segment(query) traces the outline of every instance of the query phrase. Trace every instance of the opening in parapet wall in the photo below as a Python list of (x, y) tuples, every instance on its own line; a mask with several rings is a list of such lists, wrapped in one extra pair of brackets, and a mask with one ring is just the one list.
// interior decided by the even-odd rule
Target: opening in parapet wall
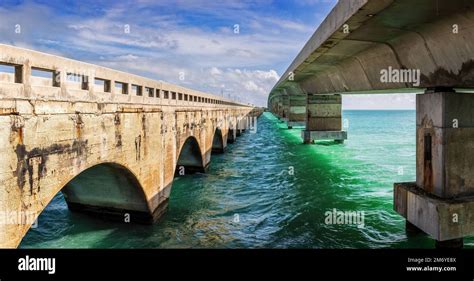
[(22, 83), (22, 66), (20, 65), (10, 64), (0, 63), (0, 81), (14, 83)]
[(186, 94), (184, 94), (184, 101), (188, 101), (188, 95)]
[(183, 100), (183, 94), (182, 93), (178, 93), (178, 98), (179, 100)]
[(145, 87), (145, 91), (148, 97), (154, 97), (154, 90), (153, 88)]
[(111, 82), (112, 81), (108, 80), (99, 78), (95, 78), (95, 85), (98, 87), (95, 87), (99, 90), (97, 91), (110, 92), (111, 86), (110, 88)]
[(52, 70), (34, 67), (32, 67), (31, 72), (31, 84), (35, 86), (48, 86), (59, 87), (60, 85), (60, 73), (61, 72)]
[(176, 92), (171, 92), (172, 98), (174, 100), (176, 100)]
[(131, 88), (132, 90), (132, 94), (138, 96), (142, 96), (142, 86), (132, 84)]
[(155, 94), (156, 98), (160, 98), (161, 97), (160, 90), (161, 89), (156, 89), (156, 96)]
[(169, 99), (169, 91), (163, 91), (163, 96), (164, 94), (163, 98), (165, 99)]
[(67, 73), (66, 78), (66, 80), (68, 83), (77, 84), (79, 85), (80, 89), (84, 90), (88, 90), (89, 89), (88, 82), (88, 76), (86, 76), (74, 73)]
[(115, 88), (118, 90), (115, 92), (127, 95), (128, 93), (128, 85), (127, 83), (119, 82), (115, 82)]

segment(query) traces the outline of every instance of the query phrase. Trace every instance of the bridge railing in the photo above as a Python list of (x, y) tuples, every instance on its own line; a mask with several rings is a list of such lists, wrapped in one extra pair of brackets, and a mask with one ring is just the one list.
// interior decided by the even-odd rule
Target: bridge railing
[(179, 86), (91, 64), (43, 53), (7, 45), (0, 44), (0, 98), (7, 99), (32, 99), (78, 101), (124, 103), (149, 104), (179, 106), (200, 106), (211, 107), (234, 106), (250, 106), (246, 104), (240, 103), (221, 97), (208, 94)]

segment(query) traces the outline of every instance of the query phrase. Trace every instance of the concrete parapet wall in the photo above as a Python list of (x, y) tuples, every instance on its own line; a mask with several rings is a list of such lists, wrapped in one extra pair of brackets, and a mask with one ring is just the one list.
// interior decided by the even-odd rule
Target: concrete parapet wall
[[(10, 214), (29, 214), (36, 218), (58, 192), (64, 191), (70, 209), (82, 209), (100, 214), (113, 213), (123, 221), (125, 215), (129, 213), (131, 222), (156, 219), (164, 212), (174, 177), (181, 164), (185, 173), (196, 167), (184, 167), (191, 163), (203, 170), (210, 164), (213, 144), (219, 143), (224, 148), (227, 143), (229, 131), (235, 134), (237, 125), (246, 126), (240, 120), (248, 116), (259, 116), (263, 110), (219, 97), (187, 89), (174, 85), (72, 60), (4, 45), (0, 45), (0, 62), (14, 67), (16, 75), (0, 75), (0, 180), (0, 212)], [(88, 79), (98, 78), (126, 83), (128, 94), (118, 93), (113, 86), (109, 92), (97, 92), (96, 85), (80, 83), (80, 85), (65, 82), (63, 75), (68, 72), (89, 74)], [(0, 247), (16, 247), (33, 222), (29, 220), (0, 224)], [(81, 179), (83, 184), (94, 182), (106, 172), (120, 182), (121, 188), (114, 186), (87, 188), (75, 183), (75, 179)], [(49, 82), (43, 79), (32, 79), (30, 71), (34, 68), (48, 69), (58, 74), (58, 80)], [(146, 88), (153, 88), (158, 95), (149, 98)], [(131, 84), (142, 87), (140, 91), (131, 92)], [(176, 99), (171, 98), (172, 91), (176, 93)], [(164, 92), (168, 92), (168, 98), (164, 98)], [(216, 136), (223, 139), (215, 140)]]

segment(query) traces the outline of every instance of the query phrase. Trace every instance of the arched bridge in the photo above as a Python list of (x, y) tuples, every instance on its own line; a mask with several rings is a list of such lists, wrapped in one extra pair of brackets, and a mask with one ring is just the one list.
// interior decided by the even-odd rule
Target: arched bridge
[(125, 221), (136, 222), (153, 222), (162, 214), (166, 207), (175, 173), (185, 174), (205, 171), (210, 162), (212, 152), (223, 152), (227, 144), (233, 141), (244, 129), (254, 129), (256, 118), (262, 110), (224, 98), (102, 67), (55, 56), (0, 44), (0, 65), (4, 71), (0, 75), (0, 221), (0, 247), (16, 247), (36, 218), (58, 192), (62, 191), (70, 209), (90, 212)]

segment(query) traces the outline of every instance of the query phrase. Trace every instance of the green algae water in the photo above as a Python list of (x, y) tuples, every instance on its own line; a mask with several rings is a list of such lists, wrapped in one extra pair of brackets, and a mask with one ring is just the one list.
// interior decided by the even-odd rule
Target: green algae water
[[(322, 142), (315, 145), (303, 145), (300, 135), (302, 127), (290, 130), (270, 113), (264, 113), (258, 120), (257, 133), (244, 133), (235, 143), (228, 146), (225, 154), (213, 155), (208, 173), (191, 175), (174, 179), (168, 211), (158, 223), (152, 226), (114, 223), (82, 214), (69, 212), (62, 195), (58, 194), (39, 217), (38, 228), (31, 229), (20, 244), (21, 248), (434, 248), (434, 241), (423, 235), (406, 238), (404, 219), (393, 210), (393, 182), (415, 181), (415, 111), (343, 111), (344, 123), (348, 132), (348, 140), (342, 145), (331, 142)], [(363, 212), (364, 224), (326, 224), (326, 212), (337, 211), (350, 211)], [(474, 239), (465, 239), (465, 247), (473, 247)]]

